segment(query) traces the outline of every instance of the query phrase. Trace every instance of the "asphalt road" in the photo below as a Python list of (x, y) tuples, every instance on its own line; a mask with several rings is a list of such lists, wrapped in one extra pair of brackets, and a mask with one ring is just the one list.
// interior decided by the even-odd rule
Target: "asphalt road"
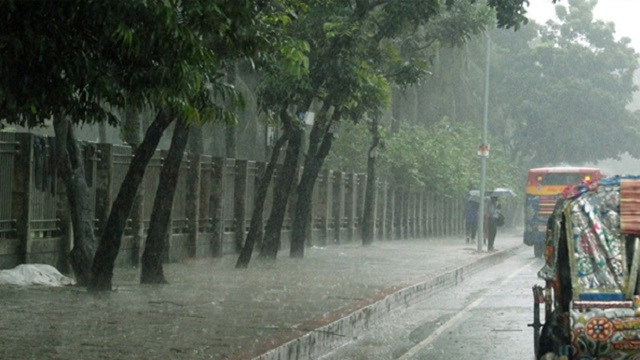
[(543, 260), (534, 258), (530, 247), (524, 247), (507, 260), (468, 278), (459, 286), (442, 291), (423, 302), (403, 312), (351, 343), (321, 358), (327, 360), (349, 359), (354, 360), (434, 360), (467, 359), (481, 360), (510, 359), (533, 359), (533, 331), (526, 325), (532, 322), (533, 306), (532, 285), (542, 283), (535, 274), (543, 266)]

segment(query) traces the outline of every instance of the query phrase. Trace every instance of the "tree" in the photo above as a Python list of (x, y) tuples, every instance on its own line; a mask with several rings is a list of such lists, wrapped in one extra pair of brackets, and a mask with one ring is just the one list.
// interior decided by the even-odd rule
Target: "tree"
[(289, 140), (292, 130), (286, 128), (282, 135), (278, 138), (273, 147), (270, 159), (259, 179), (255, 195), (254, 208), (251, 219), (248, 233), (236, 264), (236, 268), (247, 268), (250, 261), (255, 244), (262, 241), (263, 229), (263, 211), (269, 185), (275, 172), (280, 152), (284, 144)]
[[(438, 94), (439, 104), (445, 103), (456, 97), (451, 94), (457, 90), (456, 84), (468, 85), (464, 80), (464, 69), (448, 66), (451, 71), (447, 74), (443, 74), (442, 68), (436, 69), (433, 65), (433, 57), (445, 48), (460, 46), (464, 46), (469, 39), (483, 30), (493, 23), (492, 14), (489, 8), (481, 4), (458, 2), (434, 16), (427, 24), (420, 26), (416, 32), (405, 34), (393, 42), (403, 45), (393, 51), (396, 55), (388, 63), (387, 78), (395, 84), (395, 94), (401, 91), (403, 95), (392, 97), (396, 129), (400, 121), (407, 121), (419, 125), (428, 125), (430, 119), (434, 120), (446, 116), (424, 106), (429, 101), (434, 102), (429, 95)], [(376, 160), (381, 137), (379, 126), (379, 116), (374, 116), (369, 127), (371, 141), (367, 154), (367, 178), (362, 219), (362, 243), (367, 246), (373, 242), (374, 228), (374, 201), (376, 181)], [(421, 79), (418, 75), (421, 68), (427, 66), (422, 59), (429, 59), (429, 79)], [(410, 108), (411, 118), (407, 118), (400, 114), (398, 102), (405, 104), (405, 110)], [(441, 87), (435, 86), (434, 78), (449, 75)], [(452, 106), (453, 112), (448, 116), (457, 117), (458, 103), (454, 100)], [(404, 71), (397, 71), (398, 64), (403, 64)], [(428, 88), (438, 89), (427, 96)], [(405, 70), (412, 68), (406, 64), (414, 64), (412, 71)], [(443, 86), (449, 90), (443, 91)]]
[[(144, 187), (140, 187), (137, 192), (132, 202), (132, 208), (130, 216), (131, 220), (131, 225), (135, 246), (135, 250), (132, 256), (135, 265), (137, 265), (143, 248), (145, 224), (144, 223), (144, 199), (145, 191)], [(142, 139), (142, 133), (143, 127), (146, 128), (143, 124), (143, 114), (131, 107), (127, 107), (122, 111), (121, 128), (120, 135), (123, 141), (130, 146), (134, 153)]]
[[(416, 66), (416, 62), (409, 62), (407, 66), (393, 60), (385, 49), (385, 44), (406, 34), (415, 32), (418, 27), (429, 22), (446, 8), (437, 1), (406, 1), (382, 2), (361, 0), (347, 5), (341, 2), (325, 1), (311, 7), (304, 27), (299, 35), (313, 44), (310, 54), (310, 80), (306, 100), (318, 98), (324, 103), (321, 112), (316, 115), (316, 119), (309, 136), (309, 144), (305, 159), (304, 169), (296, 191), (297, 199), (292, 232), (291, 257), (303, 257), (306, 229), (309, 217), (311, 196), (317, 175), (331, 147), (333, 139), (333, 123), (342, 120), (359, 120), (365, 113), (375, 117), (386, 106), (389, 96), (390, 83), (398, 77), (408, 82), (424, 74), (424, 66)], [(499, 26), (514, 27), (525, 21), (523, 1), (499, 1), (490, 1), (490, 5), (498, 10)], [(446, 1), (446, 7), (451, 9), (455, 1)], [(386, 67), (393, 67), (396, 72), (384, 72)]]
[(274, 261), (281, 244), (281, 231), (285, 217), (291, 191), (294, 188), (298, 172), (298, 160), (302, 144), (303, 130), (298, 127), (292, 127), (288, 141), (282, 170), (274, 187), (273, 200), (273, 207), (269, 217), (265, 226), (265, 232), (260, 251), (259, 258)]
[(68, 118), (58, 118), (54, 118), (54, 127), (56, 135), (56, 147), (58, 170), (64, 182), (71, 215), (71, 220), (74, 233), (74, 245), (70, 255), (70, 262), (79, 286), (87, 286), (90, 281), (90, 266), (95, 251), (94, 220), (93, 212), (90, 206), (90, 196), (84, 169), (81, 150), (75, 138), (73, 127)]
[[(635, 155), (640, 155), (638, 131), (639, 117), (626, 109), (636, 88), (633, 82), (633, 75), (638, 67), (638, 54), (631, 48), (629, 39), (615, 40), (613, 24), (593, 19), (592, 13), (597, 1), (572, 1), (565, 6), (559, 4), (556, 9), (559, 20), (543, 25), (533, 25), (530, 30), (510, 36), (496, 31), (491, 37), (497, 45), (498, 53), (492, 72), (495, 82), (492, 102), (502, 116), (492, 123), (491, 131), (504, 145), (513, 160), (524, 168), (564, 163), (578, 164), (617, 156), (627, 151)], [(607, 144), (596, 148), (594, 144)]]
[(367, 179), (365, 187), (365, 191), (364, 208), (362, 218), (362, 245), (369, 245), (373, 243), (375, 222), (374, 221), (375, 189), (377, 180), (376, 171), (376, 161), (381, 139), (379, 117), (375, 117), (370, 124), (370, 131), (372, 140), (367, 152)]
[(165, 243), (170, 227), (172, 206), (179, 174), (180, 166), (189, 137), (189, 127), (186, 120), (182, 119), (175, 124), (171, 144), (160, 173), (159, 184), (154, 200), (147, 239), (141, 261), (141, 284), (161, 284), (168, 283), (164, 275), (162, 264), (164, 257)]
[[(252, 2), (232, 0), (206, 1), (202, 0), (157, 2), (133, 1), (118, 3), (85, 2), (72, 0), (59, 3), (38, 3), (9, 0), (1, 3), (0, 46), (3, 50), (0, 69), (4, 75), (0, 81), (0, 117), (10, 123), (37, 126), (52, 118), (75, 123), (108, 121), (115, 123), (116, 119), (109, 109), (122, 108), (126, 105), (140, 108), (147, 105), (156, 109), (158, 115), (135, 152), (136, 156), (114, 205), (93, 261), (90, 287), (94, 290), (110, 290), (113, 263), (118, 252), (122, 230), (147, 163), (166, 127), (177, 117), (230, 119), (230, 114), (218, 104), (226, 98), (237, 96), (232, 88), (226, 87), (222, 72), (222, 62), (252, 55), (271, 42), (268, 32), (252, 32), (261, 21), (257, 14), (271, 6), (279, 7), (279, 1), (262, 2), (256, 5)], [(193, 104), (196, 94), (206, 94), (209, 100), (205, 109)], [(83, 243), (81, 236), (91, 231), (76, 231), (75, 247)], [(79, 277), (86, 277), (82, 269), (75, 269)], [(89, 254), (83, 262), (92, 262)]]

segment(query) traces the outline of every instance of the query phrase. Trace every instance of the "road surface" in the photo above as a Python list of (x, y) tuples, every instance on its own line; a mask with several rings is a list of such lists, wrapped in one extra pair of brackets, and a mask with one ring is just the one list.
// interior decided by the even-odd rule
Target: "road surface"
[(533, 359), (533, 331), (526, 325), (532, 322), (533, 305), (532, 286), (543, 282), (535, 275), (543, 264), (543, 260), (534, 258), (530, 247), (523, 247), (507, 260), (468, 278), (459, 286), (442, 291), (423, 302), (403, 312), (381, 325), (373, 329), (357, 340), (321, 358), (323, 360), (338, 360), (342, 359), (359, 360), (436, 360), (469, 359), (480, 360)]

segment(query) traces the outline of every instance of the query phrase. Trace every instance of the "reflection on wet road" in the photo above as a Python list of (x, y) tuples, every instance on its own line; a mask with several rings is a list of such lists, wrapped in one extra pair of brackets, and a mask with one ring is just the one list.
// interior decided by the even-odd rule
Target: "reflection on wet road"
[(501, 263), (468, 278), (461, 285), (441, 292), (374, 329), (356, 341), (322, 358), (324, 360), (350, 359), (355, 360), (416, 360), (421, 359), (434, 360), (467, 359), (533, 359), (533, 331), (526, 325), (532, 322), (533, 306), (531, 286), (541, 282), (536, 276), (544, 261), (532, 257), (530, 248), (522, 248), (512, 257)]

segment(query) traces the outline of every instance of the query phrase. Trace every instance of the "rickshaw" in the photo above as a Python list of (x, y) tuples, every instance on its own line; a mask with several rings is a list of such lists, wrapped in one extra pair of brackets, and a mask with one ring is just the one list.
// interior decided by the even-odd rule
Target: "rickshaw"
[[(534, 285), (533, 324), (535, 359), (561, 359), (640, 360), (640, 290), (638, 286), (638, 271), (640, 264), (640, 176), (615, 176), (567, 187), (555, 205), (547, 224), (545, 239), (545, 264), (537, 276), (545, 282), (545, 286)], [(540, 320), (540, 304), (544, 304), (544, 324)]]

